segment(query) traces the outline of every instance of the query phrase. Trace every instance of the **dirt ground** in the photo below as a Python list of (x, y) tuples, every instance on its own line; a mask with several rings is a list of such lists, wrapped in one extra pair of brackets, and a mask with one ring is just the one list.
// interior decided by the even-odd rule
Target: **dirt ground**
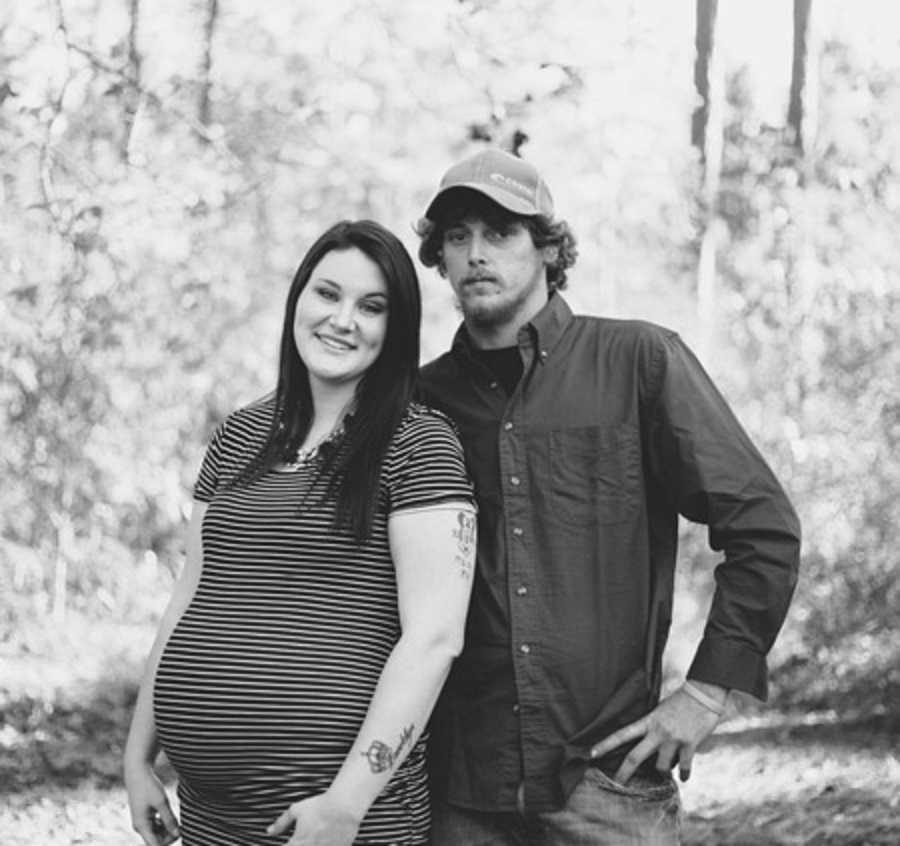
[[(681, 788), (685, 813), (683, 841), (687, 846), (796, 846), (884, 846), (900, 844), (900, 712), (876, 708), (848, 719), (829, 711), (787, 714), (773, 710), (733, 717), (722, 724), (696, 762), (691, 780)], [(0, 831), (2, 846), (126, 846), (139, 841), (130, 829), (118, 764), (134, 694), (134, 683), (147, 643), (147, 633), (123, 629), (76, 632), (71, 638), (71, 655), (57, 649), (44, 654), (7, 642), (0, 653)]]

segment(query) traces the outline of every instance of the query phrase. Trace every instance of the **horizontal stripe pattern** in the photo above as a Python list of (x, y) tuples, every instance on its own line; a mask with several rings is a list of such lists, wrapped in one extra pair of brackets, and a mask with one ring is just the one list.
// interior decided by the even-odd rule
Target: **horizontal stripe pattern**
[[(400, 634), (394, 571), (388, 544), (387, 523), (390, 511), (456, 500), (473, 501), (461, 449), (450, 423), (438, 412), (412, 405), (389, 447), (382, 470), (382, 501), (369, 540), (359, 545), (348, 531), (333, 527), (335, 503), (305, 496), (315, 481), (315, 460), (291, 472), (270, 472), (249, 486), (232, 489), (229, 484), (265, 438), (272, 411), (272, 403), (260, 403), (231, 414), (212, 437), (195, 488), (195, 498), (209, 503), (202, 527), (204, 564), (196, 595), (167, 642), (156, 676), (154, 707), (158, 737), (178, 775), (184, 846), (259, 846), (284, 842), (286, 837), (268, 838), (263, 831), (291, 802), (323, 792), (334, 778), (357, 735), (383, 667)], [(358, 844), (417, 844), (427, 842), (428, 810), (423, 740), (419, 742), (371, 808), (360, 829)]]

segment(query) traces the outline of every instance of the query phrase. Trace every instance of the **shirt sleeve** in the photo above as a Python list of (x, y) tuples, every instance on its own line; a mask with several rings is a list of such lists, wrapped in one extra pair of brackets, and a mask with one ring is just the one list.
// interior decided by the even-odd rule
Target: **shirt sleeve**
[(221, 423), (215, 431), (208, 445), (194, 486), (193, 495), (194, 499), (204, 502), (208, 502), (212, 500), (218, 488), (223, 468), (223, 442), (225, 435), (225, 423)]
[(676, 334), (667, 335), (657, 352), (654, 369), (656, 377), (655, 396), (650, 412), (650, 468), (658, 483), (673, 496), (679, 513), (691, 521), (707, 524), (710, 547), (725, 554), (715, 571), (715, 592), (703, 636), (687, 677), (747, 692), (763, 700), (767, 694), (767, 655), (785, 618), (797, 579), (800, 544), (800, 522), (782, 487), (699, 362)]
[(452, 423), (442, 413), (429, 409), (422, 409), (406, 420), (401, 426), (386, 459), (385, 466), (386, 492), (389, 512), (461, 500), (474, 505), (473, 488), (466, 471), (463, 451)]

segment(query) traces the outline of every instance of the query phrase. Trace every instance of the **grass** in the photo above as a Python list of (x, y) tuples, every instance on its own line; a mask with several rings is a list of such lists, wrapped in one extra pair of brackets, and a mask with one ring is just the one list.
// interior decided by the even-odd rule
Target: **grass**
[(686, 814), (685, 843), (766, 846), (804, 844), (846, 846), (900, 843), (900, 723), (897, 713), (843, 720), (831, 712), (800, 715), (770, 714), (755, 725), (737, 721), (721, 726), (695, 765), (695, 774), (682, 793)]
[[(62, 631), (47, 630), (35, 619), (0, 644), (0, 821), (4, 846), (78, 846), (121, 846), (139, 841), (130, 828), (120, 772), (120, 757), (142, 661), (154, 632), (150, 623), (115, 623), (72, 617)], [(840, 710), (805, 711), (796, 692), (783, 698), (791, 703), (791, 711), (751, 708), (726, 720), (696, 759), (692, 779), (681, 788), (685, 812), (684, 839), (685, 846), (796, 846), (877, 846), (900, 843), (900, 709), (885, 706), (897, 697), (849, 695), (834, 698)]]

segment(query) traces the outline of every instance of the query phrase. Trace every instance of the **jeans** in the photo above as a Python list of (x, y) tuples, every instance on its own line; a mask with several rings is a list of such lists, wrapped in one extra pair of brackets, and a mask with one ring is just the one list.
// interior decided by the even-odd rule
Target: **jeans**
[(531, 813), (474, 811), (455, 807), (442, 803), (434, 802), (431, 842), (432, 846), (677, 846), (679, 840), (681, 810), (677, 784), (670, 778), (651, 780), (636, 774), (625, 786), (619, 785), (597, 768), (591, 767), (577, 785), (563, 808), (556, 811)]

